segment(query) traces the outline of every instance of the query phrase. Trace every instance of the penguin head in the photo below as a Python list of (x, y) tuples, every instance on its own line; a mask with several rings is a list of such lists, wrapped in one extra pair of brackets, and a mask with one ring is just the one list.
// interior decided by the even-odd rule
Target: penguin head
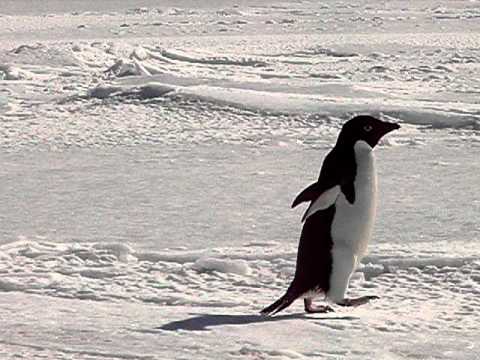
[(353, 118), (344, 124), (340, 133), (337, 143), (354, 146), (357, 141), (364, 141), (374, 148), (383, 136), (392, 131), (400, 128), (400, 125), (396, 123), (392, 123), (380, 120), (368, 115), (361, 115)]

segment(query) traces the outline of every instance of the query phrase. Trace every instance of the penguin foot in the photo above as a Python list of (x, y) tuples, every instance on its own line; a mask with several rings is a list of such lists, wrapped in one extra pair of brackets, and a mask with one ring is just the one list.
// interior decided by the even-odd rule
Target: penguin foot
[(380, 299), (378, 298), (380, 297), (372, 295), (374, 296), (364, 296), (356, 298), (347, 298), (337, 303), (337, 305), (348, 307), (353, 306), (357, 306), (362, 305), (367, 303), (371, 300)]
[(324, 305), (314, 306), (312, 304), (312, 300), (310, 299), (304, 299), (304, 302), (305, 312), (310, 313), (321, 313), (334, 312), (334, 309), (328, 305)]

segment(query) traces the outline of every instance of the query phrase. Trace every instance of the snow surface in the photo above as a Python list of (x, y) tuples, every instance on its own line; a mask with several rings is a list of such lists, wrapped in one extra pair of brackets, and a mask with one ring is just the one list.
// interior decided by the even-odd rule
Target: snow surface
[[(0, 359), (304, 359), (478, 359), (480, 348), (480, 247), (479, 242), (480, 118), (480, 6), (477, 1), (354, 2), (326, 1), (177, 1), (2, 0), (0, 10), (0, 219)], [(294, 272), (297, 243), (304, 209), (289, 209), (294, 196), (317, 177), (322, 158), (333, 144), (343, 121), (363, 111), (403, 124), (401, 130), (388, 135), (376, 150), (379, 180), (379, 209), (370, 251), (353, 275), (349, 296), (378, 295), (380, 299), (355, 309), (337, 308), (336, 313), (305, 315), (300, 301), (274, 318), (259, 317), (258, 311), (282, 294)]]

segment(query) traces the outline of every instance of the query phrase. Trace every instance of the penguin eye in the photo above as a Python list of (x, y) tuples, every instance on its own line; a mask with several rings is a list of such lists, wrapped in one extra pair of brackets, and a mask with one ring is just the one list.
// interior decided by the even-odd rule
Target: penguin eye
[(367, 132), (370, 132), (372, 130), (372, 126), (370, 125), (365, 125), (363, 129)]

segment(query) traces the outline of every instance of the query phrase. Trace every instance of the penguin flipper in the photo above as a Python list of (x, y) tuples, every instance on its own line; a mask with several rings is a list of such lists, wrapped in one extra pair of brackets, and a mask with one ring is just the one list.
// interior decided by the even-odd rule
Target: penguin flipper
[(295, 199), (292, 204), (292, 208), (303, 202), (312, 202), (319, 198), (325, 191), (333, 187), (342, 183), (343, 173), (343, 169), (337, 166), (338, 153), (335, 149), (328, 153), (323, 162), (318, 180), (303, 190)]
[(312, 201), (319, 197), (323, 191), (323, 190), (319, 182), (315, 182), (306, 188), (296, 197), (291, 206), (293, 208), (294, 208), (301, 203), (304, 202)]
[[(350, 167), (338, 166), (338, 162), (353, 162), (355, 167), (354, 154), (343, 154), (334, 148), (326, 157), (322, 165), (318, 181), (310, 185), (301, 192), (295, 199), (292, 204), (292, 208), (303, 202), (312, 202), (319, 200), (323, 202), (322, 198), (324, 194), (330, 192), (330, 194), (337, 192), (337, 185), (340, 186), (342, 191), (343, 191), (351, 204), (355, 199), (353, 184), (354, 177), (355, 179), (356, 168), (350, 169)], [(344, 159), (346, 155), (348, 159)], [(353, 161), (351, 158), (353, 155)]]
[(287, 292), (287, 293), (272, 304), (260, 311), (261, 314), (266, 316), (273, 315), (288, 307), (290, 305), (295, 301), (297, 297), (292, 295)]
[(337, 185), (325, 191), (316, 199), (312, 201), (310, 205), (304, 214), (302, 218), (302, 222), (304, 221), (312, 215), (319, 211), (327, 209), (335, 203), (340, 193), (341, 187)]

